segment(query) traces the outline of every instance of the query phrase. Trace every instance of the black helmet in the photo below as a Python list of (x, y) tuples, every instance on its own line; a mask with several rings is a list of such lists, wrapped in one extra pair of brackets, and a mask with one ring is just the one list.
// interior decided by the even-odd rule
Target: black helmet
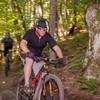
[(48, 28), (48, 21), (47, 20), (43, 18), (38, 18), (40, 19), (36, 19), (35, 24), (36, 27)]
[(10, 36), (10, 32), (8, 30), (5, 34), (6, 36)]

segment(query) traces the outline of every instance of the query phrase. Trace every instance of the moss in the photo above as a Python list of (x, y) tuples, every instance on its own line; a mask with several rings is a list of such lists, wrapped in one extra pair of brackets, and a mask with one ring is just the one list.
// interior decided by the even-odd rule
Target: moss
[(98, 9), (96, 15), (97, 22), (98, 21), (100, 21), (100, 9)]

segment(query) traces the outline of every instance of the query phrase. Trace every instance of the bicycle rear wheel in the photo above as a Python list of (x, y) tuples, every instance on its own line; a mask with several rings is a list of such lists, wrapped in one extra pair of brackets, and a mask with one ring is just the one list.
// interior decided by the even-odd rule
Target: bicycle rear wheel
[(40, 98), (37, 100), (64, 100), (64, 89), (61, 81), (57, 76), (50, 74), (46, 76), (44, 82), (44, 84), (42, 86), (41, 90), (40, 90), (38, 98)]
[(5, 57), (5, 76), (8, 76), (8, 72), (10, 68), (10, 63), (8, 55)]
[[(22, 76), (19, 81), (18, 84), (16, 94), (16, 100), (32, 100), (33, 96), (32, 90), (30, 94), (25, 93), (24, 90), (24, 85), (25, 81), (24, 80), (24, 76)], [(31, 82), (31, 79), (30, 80)]]

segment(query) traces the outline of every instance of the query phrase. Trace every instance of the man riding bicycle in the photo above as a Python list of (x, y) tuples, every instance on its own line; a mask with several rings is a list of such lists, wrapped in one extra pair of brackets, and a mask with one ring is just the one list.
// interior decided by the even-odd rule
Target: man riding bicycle
[(11, 38), (10, 33), (11, 32), (6, 32), (5, 35), (6, 36), (2, 38), (1, 43), (3, 44), (2, 47), (3, 45), (1, 52), (3, 50), (4, 55), (5, 67), (5, 76), (8, 76), (8, 72), (10, 69), (10, 63), (12, 60), (12, 51), (14, 40)]
[(1, 42), (3, 45), (4, 57), (6, 57), (6, 56), (9, 52), (10, 51), (12, 50), (14, 41), (10, 35), (10, 32), (6, 32), (5, 35), (6, 36), (2, 38)]
[(36, 56), (37, 57), (41, 57), (42, 56), (42, 52), (44, 48), (45, 46), (46, 48), (47, 43), (49, 44), (50, 48), (52, 48), (55, 52), (59, 58), (59, 60), (61, 64), (65, 64), (65, 62), (62, 52), (60, 48), (57, 44), (53, 38), (47, 31), (48, 25), (48, 21), (46, 19), (40, 18), (38, 19), (37, 19), (35, 23), (35, 27), (34, 28), (27, 31), (23, 37), (22, 42), (21, 40), (20, 47), (21, 49), (24, 53), (26, 55), (25, 60), (24, 71), (25, 83), (25, 87), (27, 87), (28, 89), (29, 85), (29, 80), (31, 73), (32, 66), (35, 60), (37, 60)]

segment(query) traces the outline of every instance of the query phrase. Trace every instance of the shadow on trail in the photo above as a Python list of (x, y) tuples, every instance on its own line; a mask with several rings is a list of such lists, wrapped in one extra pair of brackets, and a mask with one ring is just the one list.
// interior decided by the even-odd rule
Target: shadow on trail
[(11, 69), (9, 73), (8, 77), (6, 77), (4, 71), (4, 66), (5, 68), (4, 64), (0, 64), (0, 100), (16, 100), (16, 88), (18, 80), (20, 75), (18, 75), (17, 71), (14, 69), (18, 68), (16, 69), (20, 68), (16, 65), (13, 65), (12, 63)]
[(15, 93), (9, 90), (5, 90), (1, 92), (0, 95), (0, 100), (16, 100), (16, 96)]

